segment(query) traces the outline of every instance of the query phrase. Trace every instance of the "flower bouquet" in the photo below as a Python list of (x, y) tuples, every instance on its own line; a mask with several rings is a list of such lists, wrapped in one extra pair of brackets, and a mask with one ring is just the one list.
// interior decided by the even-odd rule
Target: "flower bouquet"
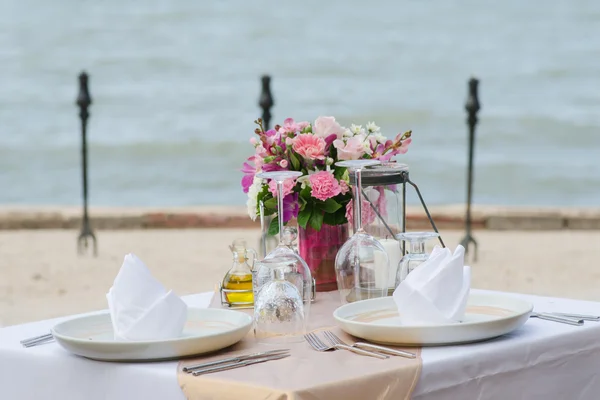
[[(255, 174), (265, 171), (289, 170), (302, 172), (302, 176), (294, 180), (290, 179), (284, 183), (283, 215), (275, 217), (269, 227), (269, 235), (278, 234), (278, 218), (282, 217), (285, 225), (293, 218), (297, 218), (300, 236), (300, 255), (304, 258), (314, 274), (324, 268), (323, 263), (331, 259), (331, 271), (326, 271), (335, 285), (335, 273), (332, 268), (335, 255), (348, 236), (346, 224), (352, 219), (352, 197), (349, 185), (349, 175), (347, 169), (334, 164), (341, 160), (372, 159), (389, 162), (394, 155), (406, 153), (411, 142), (411, 131), (399, 134), (392, 140), (385, 137), (373, 122), (369, 122), (364, 127), (352, 124), (349, 128), (342, 127), (333, 117), (318, 117), (313, 124), (306, 122), (297, 122), (290, 118), (286, 119), (283, 124), (265, 131), (262, 120), (256, 120), (255, 136), (249, 140), (256, 151), (243, 165), (242, 189), (248, 196), (247, 204), (249, 216), (254, 219), (259, 215), (261, 202), (264, 216), (277, 214), (276, 185), (275, 181), (265, 182)], [(315, 250), (317, 245), (332, 253), (327, 255)], [(317, 273), (317, 287), (320, 279)], [(369, 218), (369, 213), (365, 213), (365, 217)]]

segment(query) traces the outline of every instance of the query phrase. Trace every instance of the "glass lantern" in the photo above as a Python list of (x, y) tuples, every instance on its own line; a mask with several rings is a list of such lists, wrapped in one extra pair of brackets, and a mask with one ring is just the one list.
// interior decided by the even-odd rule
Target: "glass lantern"
[[(406, 217), (405, 213), (406, 185), (408, 178), (408, 165), (394, 162), (387, 162), (365, 168), (361, 175), (363, 200), (362, 209), (362, 219), (363, 229), (381, 243), (387, 253), (389, 260), (388, 294), (391, 295), (395, 287), (394, 283), (396, 279), (398, 265), (405, 252), (404, 242), (397, 239), (397, 235), (406, 231)], [(350, 185), (354, 185), (355, 176), (350, 173)]]

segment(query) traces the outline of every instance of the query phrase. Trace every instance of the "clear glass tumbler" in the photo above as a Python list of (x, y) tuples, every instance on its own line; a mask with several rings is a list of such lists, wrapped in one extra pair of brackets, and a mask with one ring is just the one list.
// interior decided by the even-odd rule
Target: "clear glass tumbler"
[(305, 263), (300, 262), (298, 257), (289, 254), (270, 257), (255, 263), (257, 289), (255, 290), (253, 324), (255, 337), (260, 341), (266, 343), (274, 343), (302, 341), (307, 327), (310, 310), (312, 287), (312, 279), (308, 268)]

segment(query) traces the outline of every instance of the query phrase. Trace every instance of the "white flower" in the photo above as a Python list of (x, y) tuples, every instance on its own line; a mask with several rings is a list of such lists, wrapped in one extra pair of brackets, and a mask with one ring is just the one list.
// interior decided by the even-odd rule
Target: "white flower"
[(369, 133), (376, 133), (380, 132), (380, 127), (379, 127), (373, 122), (368, 122), (366, 125), (366, 127)]
[(249, 188), (248, 193), (247, 206), (248, 214), (252, 220), (256, 220), (257, 214), (257, 196), (260, 191), (262, 187), (263, 181), (262, 179), (255, 176), (252, 184)]
[[(303, 189), (308, 185), (309, 181), (309, 175), (304, 175), (296, 179), (297, 184), (298, 183), (301, 183), (301, 189)], [(310, 170), (309, 173), (310, 175)]]
[(363, 143), (362, 143), (365, 153), (370, 155), (372, 154), (371, 145), (369, 141), (363, 141)]
[(329, 166), (333, 164), (334, 162), (333, 158), (327, 157), (326, 160), (326, 165)]
[(377, 143), (384, 143), (388, 140), (387, 139), (383, 134), (379, 133), (376, 133), (371, 136), (376, 140)]
[(351, 132), (355, 135), (364, 134), (365, 132), (362, 128), (362, 127), (363, 126), (359, 125), (352, 124), (350, 128)]
[(350, 129), (346, 128), (345, 128), (343, 132), (343, 137), (352, 137), (354, 134)]

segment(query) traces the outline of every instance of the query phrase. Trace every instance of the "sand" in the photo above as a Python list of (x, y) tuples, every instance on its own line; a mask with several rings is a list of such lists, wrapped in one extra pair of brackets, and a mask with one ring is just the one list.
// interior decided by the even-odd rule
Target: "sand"
[[(131, 251), (139, 256), (164, 285), (182, 295), (212, 290), (231, 265), (228, 243), (240, 236), (254, 244), (258, 243), (259, 231), (252, 229), (192, 229), (179, 230), (98, 231), (99, 253), (97, 259), (90, 255), (78, 256), (76, 250), (77, 230), (40, 230), (0, 231), (0, 325), (8, 325), (107, 308), (105, 294), (110, 287), (125, 254)], [(473, 268), (473, 287), (533, 294), (593, 300), (600, 300), (600, 231), (482, 231), (474, 232), (479, 244), (479, 257), (477, 262), (469, 262)], [(464, 234), (459, 231), (441, 232), (448, 245), (454, 248)]]

